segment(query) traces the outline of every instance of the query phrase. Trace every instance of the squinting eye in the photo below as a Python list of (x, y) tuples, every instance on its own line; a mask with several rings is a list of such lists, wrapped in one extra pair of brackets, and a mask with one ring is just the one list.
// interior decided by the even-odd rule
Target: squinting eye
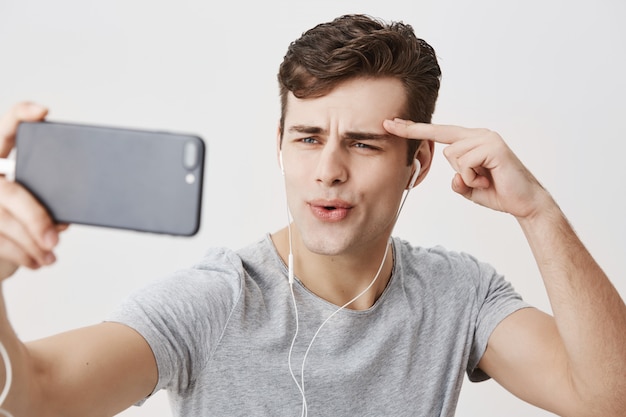
[(358, 142), (354, 144), (355, 147), (363, 149), (374, 149), (373, 147), (364, 143), (363, 143)]

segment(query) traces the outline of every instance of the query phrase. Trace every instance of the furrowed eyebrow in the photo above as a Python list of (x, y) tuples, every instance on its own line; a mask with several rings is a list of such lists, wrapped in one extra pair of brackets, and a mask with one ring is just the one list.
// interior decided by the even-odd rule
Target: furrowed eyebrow
[[(388, 140), (394, 137), (390, 134), (386, 133), (380, 133), (363, 132), (353, 131), (351, 132), (346, 132), (343, 136), (344, 139), (359, 140)], [(302, 125), (294, 125), (287, 130), (291, 133), (311, 134), (322, 135), (326, 135), (327, 131), (324, 129), (316, 126)]]
[(321, 128), (316, 126), (299, 125), (295, 125), (290, 127), (288, 130), (291, 133), (295, 133), (316, 134), (326, 134), (325, 130)]
[(392, 138), (392, 135), (388, 134), (383, 134), (364, 132), (347, 132), (343, 135), (346, 139), (359, 140), (388, 140)]

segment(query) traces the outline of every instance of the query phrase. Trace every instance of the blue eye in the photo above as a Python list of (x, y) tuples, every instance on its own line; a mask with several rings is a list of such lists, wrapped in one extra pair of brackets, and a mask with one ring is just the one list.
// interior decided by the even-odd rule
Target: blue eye
[(378, 149), (377, 147), (369, 145), (365, 143), (360, 142), (356, 142), (352, 145), (355, 147), (359, 149), (370, 150), (374, 150)]
[(301, 138), (301, 142), (311, 144), (317, 143), (317, 140), (311, 137)]

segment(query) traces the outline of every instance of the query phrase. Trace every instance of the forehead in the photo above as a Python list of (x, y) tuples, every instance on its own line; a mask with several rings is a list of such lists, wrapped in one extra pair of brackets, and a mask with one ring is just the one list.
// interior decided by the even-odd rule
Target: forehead
[(327, 94), (320, 97), (302, 99), (295, 97), (292, 93), (288, 93), (285, 117), (285, 132), (289, 131), (290, 125), (299, 125), (318, 126), (323, 129), (339, 128), (343, 130), (383, 130), (382, 125), (383, 120), (396, 117), (403, 117), (406, 109), (406, 93), (400, 81), (394, 78), (357, 78), (341, 83)]

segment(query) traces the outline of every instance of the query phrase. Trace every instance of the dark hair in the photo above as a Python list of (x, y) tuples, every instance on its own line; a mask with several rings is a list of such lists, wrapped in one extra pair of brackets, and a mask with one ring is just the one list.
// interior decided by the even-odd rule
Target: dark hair
[[(280, 66), (278, 76), (281, 104), (280, 128), (283, 132), (288, 93), (292, 92), (297, 98), (310, 98), (323, 96), (344, 81), (358, 77), (395, 77), (403, 83), (406, 92), (407, 102), (406, 114), (400, 116), (414, 121), (429, 123), (433, 114), (440, 84), (441, 73), (434, 49), (423, 40), (416, 37), (412, 27), (401, 22), (386, 23), (366, 15), (345, 15), (326, 23), (319, 24), (306, 32), (298, 39), (291, 43)], [(407, 163), (411, 164), (420, 141), (410, 140)]]

